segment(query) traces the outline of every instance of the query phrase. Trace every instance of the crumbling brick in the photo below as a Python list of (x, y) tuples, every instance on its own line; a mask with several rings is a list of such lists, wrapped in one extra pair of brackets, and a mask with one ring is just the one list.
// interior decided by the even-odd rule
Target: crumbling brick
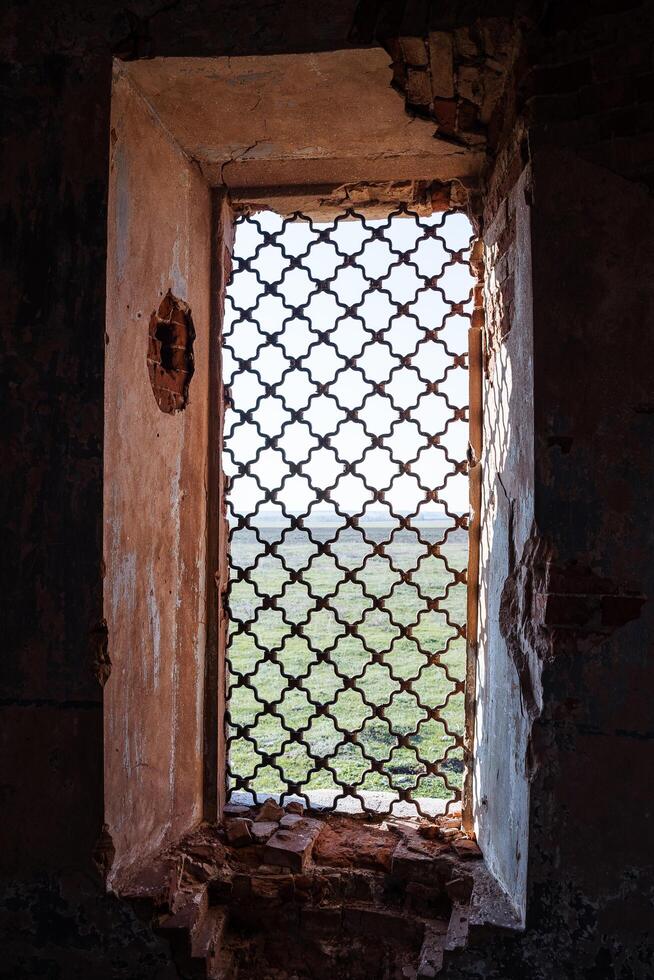
[(257, 843), (265, 843), (279, 827), (281, 825), (276, 821), (259, 821), (257, 820), (250, 825), (250, 833), (253, 840)]
[(252, 841), (252, 836), (250, 830), (252, 825), (252, 821), (239, 817), (237, 817), (228, 821), (226, 825), (226, 833), (229, 843), (233, 846), (239, 847), (249, 845)]
[(407, 73), (406, 91), (407, 105), (410, 107), (429, 107), (432, 100), (431, 80), (428, 71), (424, 70), (408, 68)]
[(443, 955), (444, 937), (441, 931), (437, 929), (434, 925), (430, 924), (426, 929), (420, 955), (417, 976), (418, 980), (433, 980), (441, 971), (443, 964)]
[(478, 845), (475, 841), (467, 839), (460, 839), (453, 842), (452, 846), (457, 855), (458, 858), (463, 860), (474, 859), (479, 859), (482, 857), (482, 853)]
[(283, 828), (288, 828), (292, 827), (300, 821), (302, 820), (302, 816), (299, 814), (290, 813), (283, 816), (279, 822), (279, 826)]
[(396, 844), (396, 839), (392, 833), (370, 825), (353, 823), (352, 821), (335, 819), (325, 823), (314, 848), (315, 856), (321, 863), (337, 867), (350, 867), (354, 866), (389, 870), (391, 865), (391, 857)]
[(310, 858), (314, 843), (322, 827), (321, 821), (309, 818), (304, 819), (293, 827), (278, 830), (270, 839), (266, 845), (264, 855), (265, 861), (271, 864), (289, 867), (295, 871), (302, 871), (308, 862)]
[(193, 345), (195, 338), (195, 330), (189, 306), (169, 290), (161, 302), (157, 311), (153, 311), (149, 321), (147, 363), (151, 386), (158, 405), (162, 412), (172, 414), (185, 408), (187, 404), (189, 387), (194, 371)]
[(441, 99), (451, 99), (454, 95), (453, 43), (451, 34), (444, 32), (432, 32), (429, 36), (429, 53), (432, 89), (433, 97)]
[(279, 821), (284, 815), (284, 809), (270, 797), (263, 803), (259, 812), (255, 818), (255, 822), (260, 822)]

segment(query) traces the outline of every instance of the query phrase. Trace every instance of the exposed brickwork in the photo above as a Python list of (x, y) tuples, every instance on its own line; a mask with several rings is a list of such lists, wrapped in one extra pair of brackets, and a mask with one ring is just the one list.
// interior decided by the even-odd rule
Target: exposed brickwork
[(486, 146), (488, 129), (517, 50), (517, 32), (515, 23), (509, 17), (489, 16), (480, 3), (478, 17), (469, 9), (462, 13), (454, 3), (430, 4), (422, 2), (372, 3), (360, 2), (353, 36), (355, 40), (377, 40), (385, 46), (392, 58), (393, 84), (405, 98), (407, 113), (435, 121), (437, 138), (468, 147)]
[(157, 311), (152, 312), (149, 323), (147, 364), (151, 385), (158, 405), (162, 412), (170, 414), (183, 410), (187, 404), (189, 387), (194, 371), (193, 344), (195, 333), (191, 312), (187, 304), (168, 291)]
[(479, 895), (489, 886), (476, 844), (461, 832), (458, 818), (441, 818), (435, 822), (420, 824), (418, 820), (390, 820), (375, 824), (354, 816), (305, 817), (299, 814), (281, 815), (280, 828), (289, 815), (297, 817), (298, 822), (287, 830), (288, 839), (303, 839), (306, 825), (316, 830), (301, 865), (270, 864), (270, 845), (250, 839), (245, 847), (230, 843), (231, 828), (248, 820), (253, 828), (269, 823), (265, 818), (274, 806), (271, 800), (258, 811), (249, 809), (249, 818), (229, 806), (223, 826), (204, 825), (135, 871), (121, 885), (121, 893), (170, 941), (179, 970), (185, 975), (244, 980), (262, 976), (343, 977), (345, 980), (383, 976), (391, 980), (404, 980), (408, 975), (425, 979), (438, 973), (450, 954), (466, 946), (471, 928), (481, 935), (483, 913), (479, 914)]

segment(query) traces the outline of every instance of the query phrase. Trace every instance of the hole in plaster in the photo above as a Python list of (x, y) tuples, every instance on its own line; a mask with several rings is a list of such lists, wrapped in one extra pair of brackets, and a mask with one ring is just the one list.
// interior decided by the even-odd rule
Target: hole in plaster
[(161, 302), (157, 311), (152, 312), (149, 323), (147, 364), (152, 389), (158, 405), (162, 412), (170, 414), (183, 410), (188, 402), (188, 391), (194, 371), (193, 345), (195, 334), (190, 308), (183, 300), (176, 298), (169, 289)]

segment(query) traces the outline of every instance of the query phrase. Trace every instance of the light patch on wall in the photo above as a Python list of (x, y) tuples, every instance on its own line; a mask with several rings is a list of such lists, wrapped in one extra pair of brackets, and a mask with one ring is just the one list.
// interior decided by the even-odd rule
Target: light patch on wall
[(134, 610), (136, 582), (136, 556), (132, 551), (123, 555), (116, 564), (116, 571), (114, 576), (112, 594), (112, 615), (115, 622), (120, 605), (125, 605), (127, 612), (131, 614)]
[[(173, 248), (173, 252), (170, 276), (176, 293), (187, 293), (187, 279), (180, 266), (180, 247), (179, 230), (178, 228)], [(185, 266), (188, 266), (188, 248), (186, 245), (185, 250)]]
[(149, 563), (148, 575), (149, 581), (148, 604), (148, 609), (152, 643), (152, 653), (153, 687), (156, 691), (159, 685), (160, 669), (161, 629), (161, 622), (159, 608), (156, 596), (156, 584), (154, 568), (154, 563), (151, 559)]
[(116, 204), (115, 211), (115, 242), (117, 275), (119, 280), (123, 280), (127, 261), (129, 240), (129, 191), (128, 158), (122, 143), (118, 142), (115, 147), (113, 161), (115, 169)]
[[(177, 739), (179, 735), (179, 706), (178, 702), (179, 682), (178, 633), (178, 613), (181, 603), (181, 596), (178, 587), (173, 617), (173, 625), (172, 646), (174, 653), (172, 668), (172, 702), (171, 707), (172, 719), (168, 777), (169, 789), (169, 799), (172, 807), (175, 798), (177, 747)], [(180, 516), (181, 490), (181, 453), (182, 447), (180, 444), (176, 459), (176, 465), (171, 477), (169, 499), (173, 544), (171, 557), (174, 581), (181, 584), (183, 580), (183, 565), (180, 569), (181, 520)], [(184, 437), (178, 436), (182, 442)]]

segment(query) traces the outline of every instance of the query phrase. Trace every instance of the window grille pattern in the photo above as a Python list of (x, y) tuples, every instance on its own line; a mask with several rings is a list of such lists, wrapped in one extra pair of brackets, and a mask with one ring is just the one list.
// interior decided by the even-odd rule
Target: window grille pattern
[(468, 489), (468, 329), (472, 312), (471, 227), (464, 214), (449, 212), (422, 217), (404, 207), (378, 221), (349, 210), (326, 225), (298, 213), (285, 220), (270, 212), (237, 218), (232, 274), (226, 294), (222, 352), (225, 399), (223, 446), (230, 574), (224, 599), (227, 628), (226, 674), (227, 797), (250, 802), (272, 794), (341, 809), (435, 813), (462, 797)]

